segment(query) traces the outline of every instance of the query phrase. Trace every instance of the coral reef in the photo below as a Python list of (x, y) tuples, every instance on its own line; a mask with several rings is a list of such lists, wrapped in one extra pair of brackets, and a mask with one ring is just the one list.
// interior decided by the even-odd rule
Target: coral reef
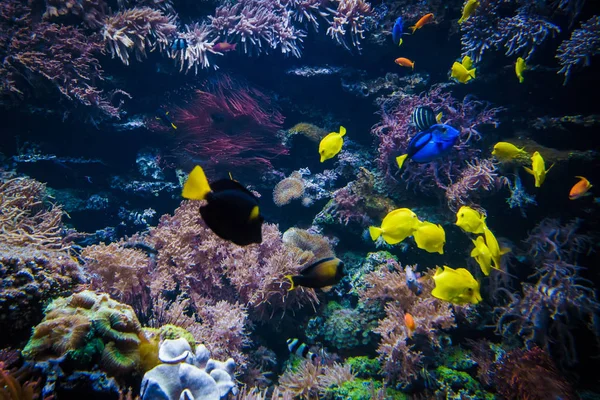
[(298, 171), (294, 172), (288, 177), (280, 181), (273, 189), (273, 200), (276, 205), (280, 207), (284, 205), (289, 204), (292, 200), (301, 198), (304, 194), (305, 186), (301, 175)]
[(558, 72), (564, 74), (565, 78), (564, 84), (566, 84), (574, 68), (589, 66), (591, 57), (600, 54), (600, 16), (595, 16), (582, 23), (581, 27), (572, 32), (570, 39), (563, 41), (560, 45), (557, 52), (556, 57), (559, 61), (561, 68)]
[(59, 361), (63, 359), (73, 363), (79, 367), (90, 369), (97, 361), (104, 371), (117, 376), (133, 372), (140, 367), (139, 348), (141, 341), (146, 340), (137, 317), (131, 307), (114, 301), (106, 294), (97, 294), (91, 291), (84, 291), (68, 297), (57, 298), (46, 308), (44, 320), (36, 326), (30, 340), (22, 352), (25, 358), (36, 361), (55, 360)]

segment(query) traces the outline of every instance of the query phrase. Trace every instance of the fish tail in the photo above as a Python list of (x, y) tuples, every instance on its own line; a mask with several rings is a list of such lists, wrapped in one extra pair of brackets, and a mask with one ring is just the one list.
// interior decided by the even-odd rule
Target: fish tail
[(500, 255), (503, 255), (508, 253), (512, 251), (512, 249), (510, 248), (501, 248), (500, 251)]
[(462, 24), (464, 21), (465, 20), (464, 17), (462, 17), (458, 20), (458, 24)]
[(369, 233), (372, 240), (375, 241), (382, 235), (383, 231), (382, 229), (377, 227), (372, 226), (370, 227), (369, 228)]
[(236, 51), (237, 43), (234, 43), (232, 46), (232, 50), (235, 51)]
[(174, 127), (172, 128), (176, 130), (177, 128), (177, 126), (173, 123), (171, 121), (171, 126)]
[(413, 62), (411, 68), (412, 66), (412, 70), (414, 70), (415, 62)]
[(206, 198), (207, 194), (211, 192), (210, 186), (203, 170), (200, 166), (196, 165), (192, 171), (189, 175), (184, 185), (182, 192), (182, 197), (193, 200), (202, 200)]
[(414, 34), (414, 33), (418, 28), (415, 24), (414, 26), (410, 26), (412, 27), (408, 28), (412, 30), (412, 34)]
[(535, 176), (535, 174), (533, 170), (527, 167), (524, 167), (525, 171), (530, 174), (534, 176)]
[(474, 80), (476, 77), (476, 68), (474, 68), (470, 70), (469, 69), (468, 73)]
[(396, 161), (398, 165), (399, 169), (402, 169), (403, 165), (405, 161), (408, 156), (408, 154), (407, 154), (400, 156), (396, 157)]
[(339, 133), (341, 137), (345, 136), (346, 132), (346, 128), (342, 126), (340, 126), (340, 128)]
[(294, 280), (292, 275), (286, 275), (285, 278), (289, 280), (291, 285), (291, 287), (287, 290), (290, 291), (295, 289), (295, 287)]
[(524, 81), (524, 77), (522, 76), (518, 76), (519, 82), (519, 83), (523, 83)]
[(400, 38), (398, 44), (398, 46), (401, 46), (403, 42), (403, 40), (404, 39)]

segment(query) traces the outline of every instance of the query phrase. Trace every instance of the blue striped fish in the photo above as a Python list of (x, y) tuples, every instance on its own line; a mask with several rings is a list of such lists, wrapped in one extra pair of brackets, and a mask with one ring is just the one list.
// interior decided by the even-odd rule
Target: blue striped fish
[(438, 123), (434, 112), (432, 108), (428, 106), (417, 106), (412, 113), (412, 123), (416, 126), (419, 131), (424, 131), (428, 129), (432, 126)]
[(187, 47), (187, 43), (186, 39), (182, 38), (178, 38), (174, 39), (171, 46), (171, 50), (176, 51), (185, 50)]

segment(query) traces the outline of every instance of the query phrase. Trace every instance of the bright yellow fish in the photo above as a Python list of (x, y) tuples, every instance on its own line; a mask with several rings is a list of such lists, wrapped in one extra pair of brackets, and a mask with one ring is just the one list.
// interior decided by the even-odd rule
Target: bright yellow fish
[(451, 78), (452, 78), (461, 83), (466, 83), (475, 78), (475, 73), (476, 69), (475, 68), (468, 70), (463, 64), (458, 62), (454, 62), (451, 69)]
[(456, 215), (457, 219), (455, 224), (461, 228), (466, 232), (478, 234), (484, 233), (485, 223), (485, 217), (479, 212), (467, 206), (462, 206), (458, 211)]
[(478, 236), (476, 240), (471, 240), (475, 246), (471, 253), (471, 257), (472, 257), (476, 260), (485, 276), (488, 276), (491, 270), (492, 266), (492, 255), (484, 240), (483, 236)]
[(443, 254), (443, 247), (445, 243), (445, 232), (442, 226), (431, 223), (432, 222), (425, 221), (419, 225), (413, 235), (418, 248), (422, 249), (430, 253), (436, 253)]
[(343, 144), (343, 137), (346, 133), (346, 128), (340, 125), (340, 132), (331, 132), (321, 140), (319, 146), (320, 162), (323, 162), (334, 157), (341, 151)]
[(475, 11), (480, 4), (479, 0), (468, 0), (465, 4), (463, 8), (462, 16), (461, 17), (458, 21), (459, 24), (461, 24), (469, 18)]
[(509, 162), (518, 159), (529, 158), (529, 154), (523, 148), (519, 149), (514, 145), (508, 142), (499, 142), (494, 145), (492, 153), (499, 161), (504, 162)]
[(455, 270), (443, 265), (443, 270), (438, 267), (434, 276), (435, 287), (432, 291), (432, 295), (437, 298), (442, 300), (461, 305), (468, 304), (478, 304), (482, 299), (480, 292), (480, 284), (474, 278), (469, 271), (463, 268), (459, 268)]
[(408, 237), (412, 235), (420, 223), (415, 213), (411, 210), (407, 208), (403, 208), (394, 210), (387, 214), (383, 220), (380, 228), (372, 226), (368, 230), (373, 241), (377, 240), (381, 235), (386, 243), (393, 245), (401, 242)]
[(466, 68), (464, 69), (471, 70), (473, 66), (473, 64), (472, 60), (469, 55), (465, 55), (461, 61), (461, 64)]
[(527, 69), (527, 66), (524, 59), (520, 57), (518, 57), (516, 62), (515, 65), (515, 73), (519, 80), (519, 84), (524, 82), (523, 72)]
[(550, 171), (554, 164), (550, 166), (547, 171), (545, 168), (545, 162), (543, 158), (537, 150), (531, 157), (532, 165), (532, 169), (524, 167), (526, 171), (530, 174), (534, 176), (535, 180), (535, 187), (541, 187), (541, 186), (545, 180), (546, 174)]
[(486, 226), (484, 229), (485, 243), (490, 252), (494, 266), (495, 268), (500, 269), (501, 256), (511, 251), (510, 249), (503, 248), (501, 249), (497, 240), (494, 234)]

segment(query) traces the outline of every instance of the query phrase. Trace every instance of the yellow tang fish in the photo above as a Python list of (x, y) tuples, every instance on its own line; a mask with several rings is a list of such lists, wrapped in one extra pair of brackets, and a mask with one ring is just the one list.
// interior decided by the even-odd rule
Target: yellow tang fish
[[(475, 74), (476, 70), (475, 68), (469, 70), (463, 64), (458, 62), (454, 62), (451, 69), (451, 78), (452, 78), (461, 83), (466, 83), (475, 78)], [(469, 66), (469, 61), (465, 63)]]
[(528, 69), (524, 59), (520, 57), (518, 57), (516, 62), (515, 65), (515, 73), (519, 80), (519, 84), (524, 82), (523, 72)]
[(532, 169), (524, 167), (526, 171), (530, 174), (534, 176), (535, 180), (535, 187), (541, 187), (545, 179), (546, 175), (554, 165), (554, 164), (550, 166), (547, 171), (545, 168), (545, 162), (543, 158), (537, 150), (531, 157), (532, 165)]
[(443, 254), (443, 247), (445, 243), (445, 232), (442, 226), (431, 223), (432, 222), (425, 221), (419, 225), (413, 235), (418, 248), (425, 250), (430, 253), (436, 253)]
[(330, 159), (337, 155), (341, 151), (343, 144), (343, 137), (346, 133), (346, 128), (340, 125), (340, 132), (331, 132), (321, 140), (319, 146), (320, 162)]
[(499, 161), (504, 162), (509, 162), (515, 159), (529, 157), (528, 153), (523, 148), (519, 149), (514, 145), (508, 142), (499, 142), (494, 145), (492, 153)]
[(500, 269), (500, 264), (501, 256), (511, 251), (510, 249), (503, 248), (501, 249), (499, 245), (497, 240), (492, 232), (486, 226), (484, 229), (485, 243), (489, 250), (491, 254), (492, 260), (495, 268)]
[(461, 305), (468, 304), (478, 304), (482, 299), (480, 292), (480, 284), (471, 274), (467, 269), (459, 268), (455, 270), (443, 265), (443, 270), (438, 267), (434, 276), (435, 287), (432, 291), (432, 295), (437, 298), (442, 300)]
[(492, 255), (484, 240), (483, 236), (478, 236), (476, 240), (471, 240), (475, 246), (471, 253), (471, 257), (472, 257), (476, 260), (485, 276), (488, 276), (491, 270), (492, 266)]
[(484, 228), (486, 227), (485, 218), (481, 213), (467, 206), (462, 206), (458, 211), (456, 215), (457, 216), (457, 220), (455, 224), (461, 228), (466, 232), (478, 234), (484, 233)]
[(407, 208), (403, 208), (394, 210), (387, 214), (383, 220), (380, 228), (372, 226), (368, 230), (373, 241), (377, 240), (381, 235), (386, 243), (393, 245), (401, 242), (408, 237), (412, 235), (417, 227), (420, 223), (415, 213), (411, 210)]
[(458, 21), (459, 24), (461, 24), (469, 18), (475, 11), (480, 4), (479, 0), (468, 0), (465, 4), (463, 8), (462, 16), (461, 17)]

